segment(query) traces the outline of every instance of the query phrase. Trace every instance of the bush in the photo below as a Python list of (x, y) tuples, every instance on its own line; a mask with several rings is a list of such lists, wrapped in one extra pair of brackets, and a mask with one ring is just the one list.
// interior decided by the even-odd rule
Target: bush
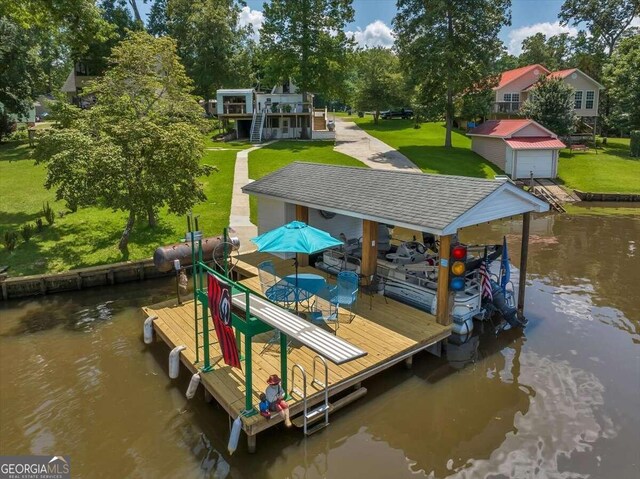
[(35, 222), (37, 231), (40, 232), (42, 231), (44, 227), (43, 222), (41, 218), (37, 218)]
[(630, 132), (630, 156), (635, 157), (640, 157), (640, 130), (634, 130)]
[(16, 248), (18, 236), (16, 232), (12, 231), (6, 231), (3, 238), (4, 242), (5, 249), (8, 251), (12, 251)]
[(28, 242), (35, 232), (35, 228), (33, 224), (29, 223), (28, 223), (24, 225), (23, 225), (20, 231), (20, 233), (22, 237), (25, 242)]
[(47, 222), (49, 225), (53, 225), (53, 224), (55, 220), (55, 213), (54, 211), (50, 206), (48, 202), (45, 204), (43, 204), (42, 214), (45, 218)]

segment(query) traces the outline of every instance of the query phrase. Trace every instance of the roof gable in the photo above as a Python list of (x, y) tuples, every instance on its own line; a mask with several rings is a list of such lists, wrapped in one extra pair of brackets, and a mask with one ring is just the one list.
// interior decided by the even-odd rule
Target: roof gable
[[(296, 204), (384, 223), (396, 225), (436, 234), (448, 234), (455, 221), (499, 189), (517, 188), (509, 183), (484, 179), (444, 175), (437, 175), (310, 163), (295, 162), (243, 187), (243, 192)], [(527, 211), (546, 211), (546, 204), (522, 190), (524, 201), (528, 206)], [(499, 215), (500, 208), (487, 208), (492, 219), (502, 218), (509, 215)]]
[(540, 136), (544, 136), (549, 135), (553, 137), (557, 136), (552, 132), (533, 120), (527, 119), (507, 119), (505, 120), (489, 120), (474, 128), (466, 134), (470, 136), (486, 136), (500, 138), (510, 138), (523, 129), (530, 126), (540, 130)]
[(502, 88), (508, 84), (536, 69), (536, 68), (541, 69), (543, 73), (547, 74), (550, 72), (545, 67), (539, 64), (534, 64), (503, 72), (501, 75), (500, 81), (496, 87), (494, 87), (494, 90)]

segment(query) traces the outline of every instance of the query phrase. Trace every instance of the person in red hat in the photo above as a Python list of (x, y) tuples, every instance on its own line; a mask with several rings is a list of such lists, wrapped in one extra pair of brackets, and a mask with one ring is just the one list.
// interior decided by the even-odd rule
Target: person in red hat
[(275, 412), (279, 412), (283, 418), (286, 426), (290, 428), (291, 424), (289, 413), (289, 409), (288, 405), (284, 399), (285, 393), (281, 385), (281, 379), (276, 374), (270, 375), (267, 381), (268, 385), (265, 391), (266, 400), (268, 401), (270, 411)]

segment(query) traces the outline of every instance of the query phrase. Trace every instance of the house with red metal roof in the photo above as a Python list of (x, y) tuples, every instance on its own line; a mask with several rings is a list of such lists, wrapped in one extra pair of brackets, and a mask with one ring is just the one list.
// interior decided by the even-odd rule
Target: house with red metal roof
[(535, 82), (543, 75), (562, 79), (574, 89), (574, 109), (577, 116), (584, 119), (597, 117), (600, 92), (605, 87), (576, 68), (552, 72), (539, 64), (535, 64), (503, 72), (497, 85), (493, 88), (495, 95), (493, 111), (496, 117), (517, 116), (522, 104), (528, 97), (535, 86)]
[(557, 173), (559, 150), (565, 146), (554, 133), (533, 120), (527, 119), (504, 119), (500, 120), (489, 120), (466, 133), (472, 138), (472, 150), (502, 169), (511, 179), (542, 178), (555, 178)]

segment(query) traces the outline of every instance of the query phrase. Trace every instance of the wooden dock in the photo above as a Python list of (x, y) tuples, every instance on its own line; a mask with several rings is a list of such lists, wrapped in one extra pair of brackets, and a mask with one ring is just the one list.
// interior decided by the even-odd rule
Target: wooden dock
[[(329, 363), (329, 396), (359, 385), (364, 380), (404, 360), (410, 359), (412, 355), (448, 337), (451, 333), (451, 327), (438, 324), (434, 316), (388, 298), (376, 294), (371, 297), (364, 295), (360, 297), (355, 308), (356, 317), (348, 323), (348, 314), (341, 314), (338, 336), (367, 352), (366, 356), (340, 366)], [(142, 308), (147, 316), (158, 316), (153, 323), (157, 336), (171, 348), (182, 345), (187, 347), (181, 353), (182, 363), (194, 374), (202, 366), (195, 363), (195, 349), (194, 308), (192, 300), (179, 306), (174, 300)], [(218, 343), (209, 345), (214, 370), (201, 374), (201, 383), (205, 389), (228, 413), (232, 418), (236, 418), (245, 408), (245, 383), (243, 371), (224, 365)], [(269, 343), (275, 332), (268, 332), (253, 338), (253, 363), (252, 376), (254, 404), (256, 408), (269, 376), (280, 372), (279, 343)], [(293, 272), (292, 262), (261, 253), (241, 255), (233, 274), (245, 278), (239, 282), (260, 293), (260, 286), (255, 266), (261, 261), (268, 258), (274, 261), (278, 275), (284, 276)], [(301, 365), (307, 373), (307, 392), (309, 405), (318, 404), (322, 399), (322, 391), (312, 383), (313, 362), (315, 353), (294, 341), (289, 345), (288, 360), (288, 371), (295, 364)], [(243, 428), (251, 443), (255, 444), (255, 435), (281, 421), (279, 415), (267, 420), (258, 414), (242, 418)], [(302, 411), (302, 400), (295, 393), (289, 401), (292, 416)], [(312, 267), (301, 267), (300, 272), (320, 272)], [(301, 384), (299, 375), (296, 379), (298, 388)], [(289, 376), (289, 390), (293, 386)]]

